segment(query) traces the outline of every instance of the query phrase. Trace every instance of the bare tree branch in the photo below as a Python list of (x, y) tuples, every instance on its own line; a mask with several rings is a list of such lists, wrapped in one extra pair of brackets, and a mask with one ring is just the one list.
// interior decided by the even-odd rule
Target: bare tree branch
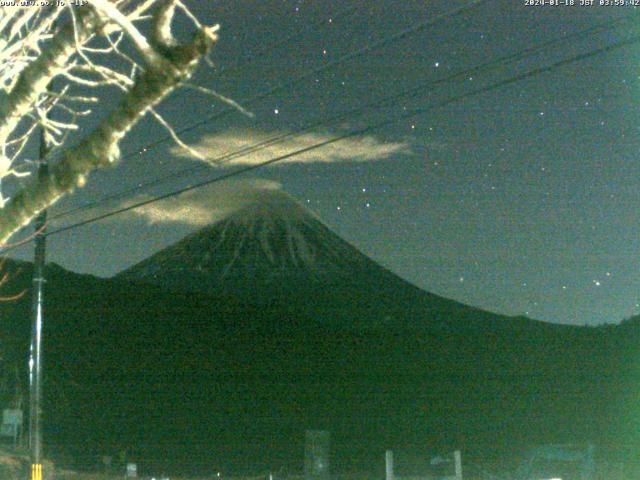
[[(0, 212), (0, 243), (6, 242), (13, 232), (30, 222), (33, 217), (56, 201), (63, 195), (72, 191), (79, 186), (83, 186), (89, 173), (95, 169), (111, 164), (119, 158), (119, 142), (143, 115), (192, 74), (200, 58), (208, 53), (216, 38), (212, 30), (200, 30), (189, 44), (172, 47), (158, 64), (150, 64), (145, 72), (139, 76), (118, 107), (112, 111), (108, 117), (78, 145), (65, 151), (60, 161), (51, 168), (49, 175), (34, 180), (10, 200)], [(172, 68), (165, 68), (169, 61)]]
[[(200, 61), (206, 57), (217, 38), (217, 26), (209, 28), (202, 25), (180, 0), (88, 0), (90, 5), (83, 7), (0, 7), (0, 188), (4, 179), (29, 174), (29, 159), (18, 159), (39, 125), (53, 148), (49, 156), (56, 154), (57, 161), (50, 166), (49, 173), (24, 185), (7, 201), (0, 190), (0, 245), (5, 244), (12, 234), (27, 224), (41, 211), (86, 182), (87, 176), (94, 170), (114, 163), (120, 158), (119, 143), (146, 112), (150, 112), (171, 134), (177, 144), (191, 152), (192, 148), (181, 141), (170, 124), (152, 108), (179, 86), (185, 86)], [(90, 115), (97, 106), (103, 87), (115, 87), (122, 92), (121, 102), (88, 134), (79, 128), (78, 117)], [(195, 32), (192, 41), (179, 45), (170, 30), (176, 12), (184, 13), (194, 26)], [(206, 87), (193, 86), (197, 91), (214, 96), (251, 116), (232, 100)], [(147, 38), (136, 24), (143, 19), (151, 19), (151, 35)], [(72, 147), (66, 147), (66, 141), (73, 131), (85, 135)], [(55, 78), (65, 87), (56, 89), (50, 86)], [(120, 48), (124, 42), (133, 47), (134, 55), (126, 48)], [(47, 113), (55, 108), (58, 114), (54, 120)]]
[[(0, 144), (4, 144), (20, 122), (31, 109), (40, 95), (46, 93), (48, 86), (54, 77), (65, 71), (67, 61), (76, 51), (75, 33), (73, 24), (69, 24), (57, 33), (48, 44), (47, 48), (28, 66), (21, 73), (14, 87), (8, 95), (0, 97)], [(86, 9), (86, 13), (79, 15), (79, 27), (77, 34), (78, 38), (83, 41), (98, 28), (99, 24), (95, 16)]]

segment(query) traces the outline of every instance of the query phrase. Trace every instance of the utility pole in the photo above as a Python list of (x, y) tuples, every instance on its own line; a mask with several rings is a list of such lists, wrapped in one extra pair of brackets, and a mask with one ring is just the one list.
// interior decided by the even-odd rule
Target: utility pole
[(394, 462), (393, 451), (391, 450), (387, 450), (385, 454), (386, 474), (385, 479), (388, 480), (394, 480)]
[[(30, 402), (29, 429), (29, 440), (31, 467), (31, 480), (43, 480), (42, 463), (42, 431), (41, 424), (42, 402), (42, 343), (44, 284), (45, 280), (44, 275), (46, 244), (46, 237), (45, 233), (47, 217), (47, 211), (43, 210), (35, 219), (35, 237), (32, 306), (32, 323), (29, 368)], [(40, 134), (39, 156), (37, 174), (39, 180), (48, 174), (48, 166), (46, 158), (49, 148), (45, 136), (44, 126)]]

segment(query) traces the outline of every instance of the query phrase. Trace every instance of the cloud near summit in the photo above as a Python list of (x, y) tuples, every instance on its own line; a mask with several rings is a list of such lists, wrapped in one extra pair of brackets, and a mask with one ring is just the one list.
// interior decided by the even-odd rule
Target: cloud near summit
[(230, 180), (210, 185), (201, 189), (195, 190), (154, 203), (148, 204), (130, 211), (130, 218), (141, 218), (152, 224), (165, 224), (178, 223), (193, 226), (204, 226), (226, 217), (235, 211), (255, 200), (256, 196), (265, 191), (281, 190), (281, 186), (278, 182), (257, 178)]
[[(205, 161), (215, 166), (254, 165), (298, 151), (332, 139), (335, 135), (311, 132), (284, 138), (284, 132), (267, 132), (247, 129), (241, 130), (237, 129), (206, 136), (193, 148), (207, 159)], [(401, 142), (384, 142), (373, 136), (361, 136), (341, 140), (304, 153), (294, 155), (277, 162), (276, 165), (296, 163), (317, 163), (358, 162), (381, 160), (397, 155), (407, 155), (412, 152), (409, 143)], [(181, 157), (196, 158), (177, 146), (172, 152)]]
[[(124, 219), (142, 219), (151, 224), (180, 224), (198, 227), (210, 224), (225, 217), (250, 202), (255, 200), (255, 196), (266, 190), (280, 190), (281, 184), (266, 179), (252, 178), (228, 180), (157, 202), (151, 203), (127, 212)], [(284, 139), (282, 132), (263, 132), (245, 129), (228, 131), (204, 137), (194, 148), (203, 155), (212, 166), (255, 165), (317, 144), (335, 138), (330, 134), (309, 133)], [(360, 162), (382, 160), (397, 155), (408, 155), (412, 153), (409, 143), (401, 142), (384, 142), (373, 136), (365, 136), (345, 139), (302, 154), (293, 156), (278, 163), (321, 163)], [(176, 146), (172, 153), (183, 158), (197, 158)], [(150, 199), (148, 195), (140, 195), (122, 206)], [(244, 153), (234, 154), (239, 151)]]

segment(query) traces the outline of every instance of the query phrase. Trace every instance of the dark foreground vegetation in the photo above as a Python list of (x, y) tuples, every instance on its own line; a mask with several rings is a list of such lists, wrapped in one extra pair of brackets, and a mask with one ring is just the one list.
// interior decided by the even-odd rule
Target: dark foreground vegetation
[[(305, 429), (330, 430), (335, 473), (382, 471), (381, 452), (390, 449), (408, 454), (405, 464), (415, 470), (433, 453), (461, 449), (470, 464), (497, 465), (534, 445), (554, 443), (594, 443), (601, 458), (626, 470), (637, 467), (640, 374), (640, 319), (632, 319), (620, 325), (593, 328), (552, 325), (523, 318), (502, 317), (459, 305), (412, 288), (402, 289), (393, 284), (337, 285), (325, 289), (308, 283), (295, 294), (252, 303), (245, 297), (218, 296), (74, 274), (53, 265), (48, 268), (45, 338), (45, 439), (49, 457), (64, 466), (95, 469), (101, 455), (125, 455), (158, 471), (206, 475), (219, 471), (239, 475), (268, 472), (300, 473)], [(5, 375), (2, 401), (7, 405), (25, 390), (29, 329), (29, 294), (19, 301), (0, 304), (0, 321)], [(14, 288), (29, 288), (30, 265), (11, 265)], [(21, 366), (16, 378), (12, 366)]]

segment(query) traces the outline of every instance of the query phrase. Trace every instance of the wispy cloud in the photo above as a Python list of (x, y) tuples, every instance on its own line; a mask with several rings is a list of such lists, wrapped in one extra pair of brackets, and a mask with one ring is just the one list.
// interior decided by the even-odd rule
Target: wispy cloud
[[(267, 190), (279, 190), (282, 186), (276, 182), (258, 178), (254, 179), (231, 180), (218, 183), (128, 211), (113, 220), (123, 220), (142, 219), (151, 224), (179, 224), (191, 226), (204, 226), (223, 218), (256, 199)], [(245, 130), (232, 130), (207, 136), (194, 146), (213, 166), (254, 165), (303, 149), (334, 138), (331, 134), (308, 133), (278, 141), (245, 155), (235, 156), (221, 163), (216, 162), (218, 158), (243, 150), (248, 150), (256, 144), (265, 143), (276, 137), (281, 137), (283, 133)], [(411, 154), (412, 150), (409, 142), (384, 142), (373, 136), (364, 136), (346, 139), (284, 160), (281, 163), (318, 163), (363, 162), (387, 159), (393, 156)], [(147, 195), (140, 195), (119, 206), (124, 207), (152, 198)], [(172, 152), (178, 156), (196, 159), (177, 146)]]
[[(207, 187), (185, 193), (176, 197), (172, 197), (155, 203), (151, 203), (130, 211), (129, 218), (141, 218), (152, 224), (183, 224), (191, 226), (205, 226), (223, 218), (253, 201), (266, 190), (279, 190), (282, 186), (277, 182), (256, 178), (229, 181), (213, 184)], [(136, 201), (144, 200), (144, 197), (138, 197)]]
[[(231, 130), (204, 137), (194, 148), (212, 165), (226, 166), (237, 165), (255, 165), (333, 139), (333, 135), (321, 133), (308, 133), (283, 139), (258, 149), (252, 149), (254, 145), (267, 143), (274, 138), (281, 138), (282, 132), (268, 132), (243, 129), (245, 130)], [(362, 162), (386, 159), (396, 155), (406, 155), (411, 153), (411, 146), (405, 142), (384, 142), (373, 136), (360, 136), (341, 140), (310, 151), (287, 158), (275, 164), (309, 163)], [(193, 158), (183, 150), (176, 148), (173, 153), (182, 157)], [(236, 155), (237, 151), (248, 152)]]

